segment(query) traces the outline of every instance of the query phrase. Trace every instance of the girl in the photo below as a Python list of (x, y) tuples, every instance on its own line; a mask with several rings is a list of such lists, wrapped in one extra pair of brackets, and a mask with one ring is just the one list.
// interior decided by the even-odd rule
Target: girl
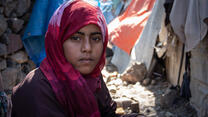
[(99, 116), (108, 117), (112, 117), (119, 116), (115, 114), (116, 104), (111, 98), (104, 82), (102, 78), (101, 71), (105, 63), (105, 52), (108, 40), (107, 26), (104, 17), (99, 8), (91, 4), (81, 0), (75, 0), (66, 2), (58, 8), (52, 17), (49, 24), (45, 39), (46, 58), (41, 63), (40, 67), (30, 72), (23, 81), (13, 89), (13, 93), (12, 100), (13, 104), (12, 115), (14, 117), (101, 117)]

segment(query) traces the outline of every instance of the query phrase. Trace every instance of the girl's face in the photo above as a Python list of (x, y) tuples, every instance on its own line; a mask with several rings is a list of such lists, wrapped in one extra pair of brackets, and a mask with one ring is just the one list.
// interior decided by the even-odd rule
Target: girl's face
[(70, 62), (75, 69), (79, 71), (82, 75), (86, 75), (92, 72), (99, 61), (103, 51), (103, 41), (102, 34), (98, 26), (94, 24), (90, 24), (83, 27), (72, 35), (69, 39), (65, 40), (63, 44), (63, 46), (64, 54), (68, 62)]

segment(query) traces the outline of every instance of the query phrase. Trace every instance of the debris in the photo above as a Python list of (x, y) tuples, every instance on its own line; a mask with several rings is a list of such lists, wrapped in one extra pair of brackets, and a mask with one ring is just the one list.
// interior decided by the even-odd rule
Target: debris
[(151, 80), (150, 78), (147, 78), (143, 80), (142, 85), (146, 86), (150, 84)]
[(134, 83), (142, 81), (144, 79), (147, 72), (146, 68), (144, 63), (134, 62), (133, 62), (121, 76), (121, 79), (124, 81), (126, 81), (130, 83)]

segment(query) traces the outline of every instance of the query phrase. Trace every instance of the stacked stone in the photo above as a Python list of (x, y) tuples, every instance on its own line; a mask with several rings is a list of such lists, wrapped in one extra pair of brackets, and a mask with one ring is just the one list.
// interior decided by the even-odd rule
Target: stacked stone
[(30, 60), (23, 46), (23, 44), (21, 38), (23, 36), (24, 30), (29, 19), (32, 7), (32, 3), (35, 1), (27, 0), (0, 0), (0, 75), (2, 75), (4, 88), (7, 93), (11, 93), (12, 88), (22, 80), (29, 71), (35, 68), (35, 67), (34, 63)]

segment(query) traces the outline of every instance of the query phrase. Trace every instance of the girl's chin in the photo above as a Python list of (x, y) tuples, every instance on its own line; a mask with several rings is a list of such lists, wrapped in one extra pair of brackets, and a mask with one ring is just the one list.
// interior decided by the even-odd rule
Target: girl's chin
[(83, 75), (87, 75), (91, 73), (93, 69), (92, 68), (88, 68), (87, 67), (77, 70)]

